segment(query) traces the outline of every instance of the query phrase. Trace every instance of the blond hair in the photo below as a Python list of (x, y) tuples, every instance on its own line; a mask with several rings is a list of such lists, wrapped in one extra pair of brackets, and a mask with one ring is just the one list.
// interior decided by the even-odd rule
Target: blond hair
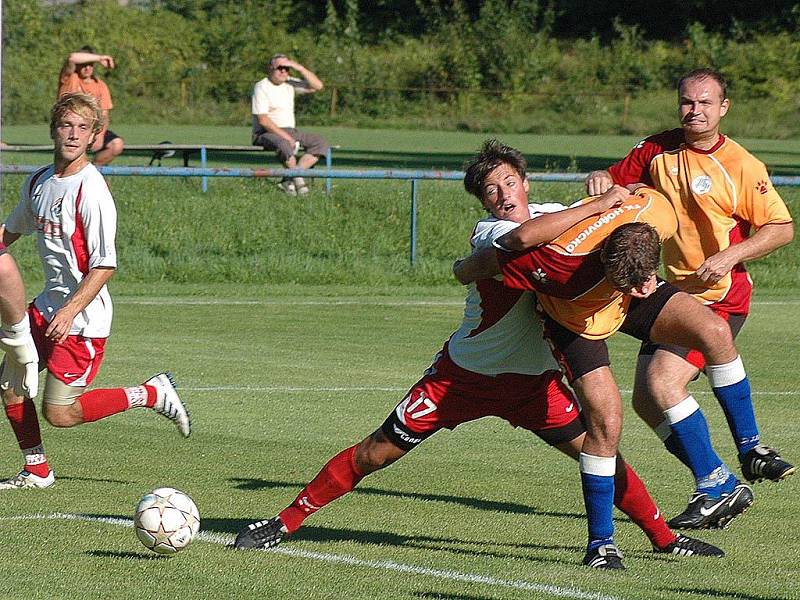
[(75, 93), (68, 93), (61, 96), (52, 107), (51, 111), (50, 130), (53, 136), (58, 122), (63, 118), (66, 113), (71, 112), (75, 113), (87, 119), (91, 122), (91, 127), (94, 137), (103, 129), (104, 121), (103, 114), (98, 102), (93, 96), (77, 92)]

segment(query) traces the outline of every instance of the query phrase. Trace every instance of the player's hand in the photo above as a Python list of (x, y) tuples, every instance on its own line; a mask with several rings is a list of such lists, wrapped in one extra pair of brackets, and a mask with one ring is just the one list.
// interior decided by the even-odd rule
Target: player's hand
[(625, 187), (614, 184), (610, 189), (597, 197), (591, 202), (597, 206), (598, 212), (603, 212), (612, 208), (619, 206), (630, 197), (630, 191)]
[(74, 319), (75, 315), (63, 307), (55, 313), (45, 332), (45, 337), (57, 343), (63, 342), (69, 335)]
[(39, 357), (29, 328), (27, 314), (24, 320), (20, 325), (24, 328), (20, 331), (11, 331), (7, 328), (3, 330), (0, 339), (0, 347), (6, 354), (2, 380), (0, 382), (0, 390), (13, 389), (18, 396), (35, 397), (38, 392), (38, 369)]
[(586, 188), (589, 195), (599, 195), (604, 193), (610, 189), (614, 184), (613, 180), (608, 171), (602, 170), (590, 172), (586, 179)]
[(708, 284), (713, 285), (717, 283), (730, 272), (737, 262), (736, 258), (725, 251), (722, 251), (707, 258), (696, 271), (697, 277), (702, 281)]
[(108, 69), (115, 69), (115, 64), (114, 59), (109, 55), (100, 55), (98, 61), (101, 65)]

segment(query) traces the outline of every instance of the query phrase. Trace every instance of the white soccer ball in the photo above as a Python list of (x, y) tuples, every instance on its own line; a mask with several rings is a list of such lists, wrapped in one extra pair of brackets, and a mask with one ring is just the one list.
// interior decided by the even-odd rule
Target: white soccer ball
[(156, 553), (168, 555), (176, 553), (188, 546), (200, 529), (200, 518), (198, 510), (192, 499), (184, 493), (172, 488), (165, 487), (156, 489), (142, 497), (137, 506), (134, 517), (134, 524), (136, 535), (143, 545)]

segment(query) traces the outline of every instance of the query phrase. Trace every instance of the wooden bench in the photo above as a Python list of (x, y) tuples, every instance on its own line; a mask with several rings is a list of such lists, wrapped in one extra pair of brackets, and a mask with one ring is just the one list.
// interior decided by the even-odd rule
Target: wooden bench
[[(191, 156), (199, 153), (201, 169), (207, 167), (209, 151), (230, 152), (265, 152), (264, 147), (253, 145), (188, 144), (158, 143), (160, 144), (126, 144), (123, 153), (130, 151), (148, 151), (153, 152), (150, 162), (150, 167), (156, 160), (161, 167), (161, 160), (180, 153), (183, 159), (184, 167), (188, 167)], [(0, 146), (0, 151), (21, 152), (53, 151), (53, 145), (35, 145), (17, 144)], [(330, 146), (325, 158), (325, 164), (328, 169), (332, 169), (332, 149), (342, 147), (338, 146)], [(326, 193), (331, 194), (332, 180), (326, 177)], [(205, 175), (202, 179), (202, 190), (206, 193), (208, 182)]]

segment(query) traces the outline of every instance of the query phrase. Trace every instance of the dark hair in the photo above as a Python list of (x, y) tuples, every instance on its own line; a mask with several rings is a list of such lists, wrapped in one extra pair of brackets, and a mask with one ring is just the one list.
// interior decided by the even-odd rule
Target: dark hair
[(633, 288), (641, 287), (645, 283), (657, 272), (659, 266), (661, 245), (658, 232), (650, 224), (641, 222), (623, 224), (611, 233), (605, 243), (602, 253), (602, 259), (607, 279), (615, 289), (628, 293)]
[(502, 164), (506, 164), (512, 167), (525, 181), (527, 164), (525, 159), (521, 152), (494, 139), (490, 139), (485, 141), (479, 154), (467, 161), (464, 165), (465, 174), (464, 181), (464, 187), (466, 191), (481, 200), (483, 199), (483, 183), (486, 177), (497, 167)]
[(679, 94), (684, 83), (691, 80), (701, 80), (709, 78), (717, 82), (721, 89), (721, 100), (725, 100), (727, 97), (727, 83), (725, 77), (719, 72), (710, 68), (701, 68), (690, 71), (679, 80), (677, 88)]
[(79, 51), (84, 52), (95, 54), (97, 54), (96, 53), (93, 47), (89, 45), (83, 45), (85, 46), (81, 47)]

